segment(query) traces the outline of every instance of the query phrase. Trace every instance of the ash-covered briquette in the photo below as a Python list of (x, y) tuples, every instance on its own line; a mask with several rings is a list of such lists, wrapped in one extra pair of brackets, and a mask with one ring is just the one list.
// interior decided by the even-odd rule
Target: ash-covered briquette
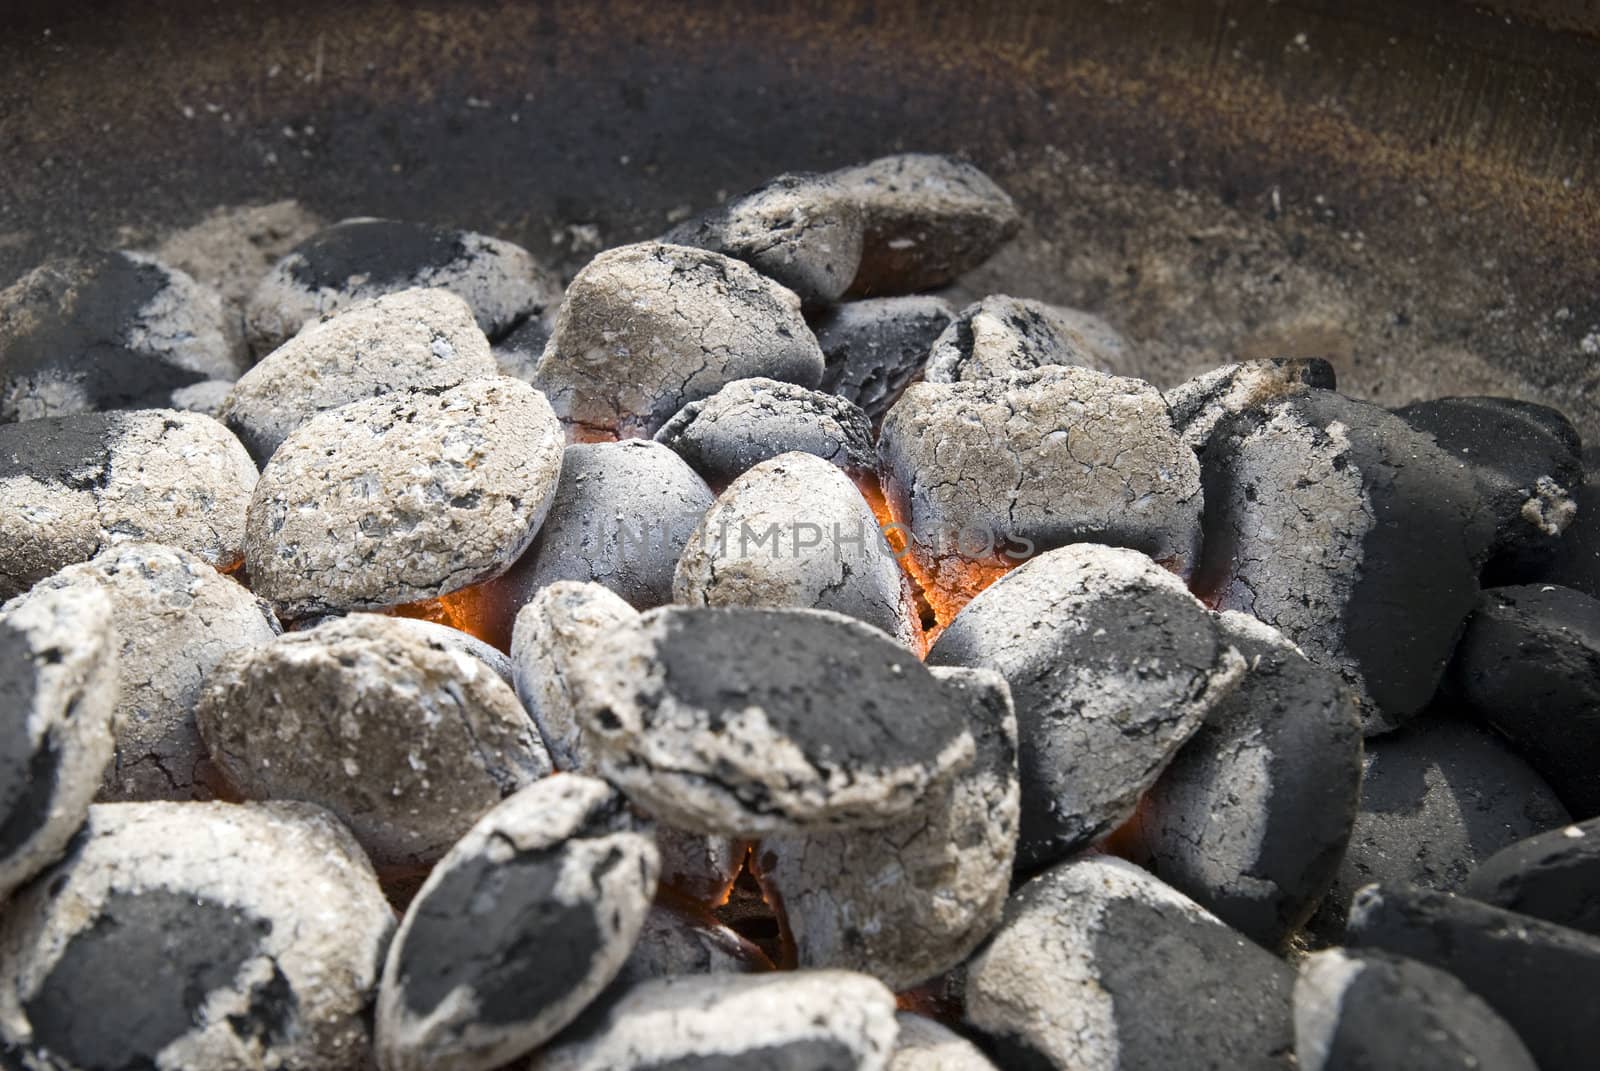
[(1512, 747), (1541, 774), (1576, 819), (1600, 817), (1600, 600), (1554, 584), (1495, 588), (1484, 592), (1456, 651), (1451, 682), (1470, 710), (1510, 741)]
[(709, 916), (658, 903), (650, 909), (633, 947), (615, 980), (616, 987), (627, 987), (656, 979), (688, 975), (764, 973), (775, 968), (759, 947)]
[(826, 362), (820, 388), (858, 405), (874, 423), (879, 422), (904, 389), (924, 366), (933, 343), (955, 317), (955, 309), (945, 300), (930, 294), (851, 301), (819, 312), (810, 322)]
[(250, 345), (257, 355), (268, 353), (298, 333), (305, 324), (340, 307), (414, 287), (439, 288), (461, 297), (471, 308), (480, 329), (492, 339), (501, 336), (523, 317), (535, 315), (560, 298), (559, 281), (524, 249), (510, 242), (480, 234), (394, 220), (360, 218), (346, 220), (317, 232), (280, 259), (256, 288), (246, 307), (246, 327)]
[(673, 579), (673, 601), (690, 606), (800, 608), (827, 610), (851, 616), (883, 630), (908, 648), (917, 649), (921, 636), (911, 588), (870, 507), (854, 483), (836, 467), (808, 453), (788, 453), (759, 464), (734, 480), (703, 516), (684, 547)]
[(1576, 496), (1584, 481), (1581, 439), (1572, 424), (1557, 410), (1534, 403), (1499, 397), (1451, 397), (1414, 403), (1394, 411), (1410, 425), (1431, 436), (1444, 452), (1465, 466), (1478, 483), (1482, 505), (1496, 526), (1490, 571), (1516, 578), (1533, 570), (1550, 557), (1578, 510)]
[(795, 451), (811, 454), (857, 476), (876, 472), (877, 458), (871, 421), (860, 409), (846, 400), (824, 392), (765, 378), (751, 378), (730, 383), (708, 398), (689, 403), (657, 431), (655, 439), (674, 450), (714, 487), (722, 488), (758, 463)]
[(186, 551), (154, 544), (121, 544), (87, 562), (67, 567), (6, 605), (14, 609), (54, 596), (54, 592), (103, 590), (109, 598), (119, 652), (114, 755), (98, 797), (100, 801), (210, 799), (216, 790), (208, 775), (209, 760), (195, 723), (195, 708), (202, 691), (217, 668), (274, 639), (281, 629), (268, 607), (240, 585)]
[(818, 610), (663, 607), (599, 638), (567, 667), (579, 699), (578, 717), (587, 743), (598, 759), (598, 771), (648, 812), (685, 830), (736, 837), (881, 825), (909, 815), (926, 796), (972, 762), (975, 744), (966, 723), (966, 700), (886, 634), (849, 617)]
[(884, 1071), (897, 1035), (894, 995), (874, 978), (848, 972), (827, 970), (745, 975), (717, 974), (666, 978), (637, 985), (606, 1007), (596, 1009), (558, 1042), (534, 1056), (526, 1071), (738, 1071), (757, 1068), (802, 1071)]
[(1380, 407), (1314, 388), (1265, 406), (1253, 407), (1220, 422), (1202, 452), (1206, 511), (1205, 558), (1193, 577), (1193, 589), (1219, 608), (1244, 611), (1276, 627), (1317, 664), (1335, 668), (1358, 690), (1366, 733), (1392, 731), (1432, 699), (1466, 617), (1476, 603), (1478, 569), (1495, 531), (1471, 474), (1426, 435)]
[(859, 205), (863, 214), (863, 238), (860, 264), (848, 293), (857, 297), (905, 294), (934, 288), (983, 263), (1020, 230), (1021, 219), (1011, 198), (978, 168), (947, 155), (908, 153), (888, 156), (832, 173), (833, 177)]
[(960, 964), (999, 923), (1009, 889), (1016, 845), (1019, 801), (1016, 724), (1006, 683), (998, 674), (986, 670), (935, 669), (936, 678), (965, 698), (965, 710), (978, 749), (974, 763), (928, 795), (910, 815), (879, 829), (768, 837), (758, 846), (762, 887), (784, 911), (801, 966), (852, 969), (874, 976), (898, 991), (913, 987)]
[(170, 395), (172, 408), (220, 419), (224, 404), (233, 389), (235, 380), (202, 380), (187, 387), (175, 389)]
[(106, 547), (122, 542), (155, 542), (187, 550), (219, 569), (233, 566), (243, 554), (247, 506), (258, 478), (255, 465), (234, 435), (211, 417), (171, 410), (148, 410), (131, 412), (91, 413), (0, 425), (0, 599), (9, 598), (65, 566), (90, 559)]
[(790, 291), (741, 262), (707, 250), (649, 242), (604, 251), (582, 269), (567, 290), (552, 337), (534, 377), (573, 434), (648, 438), (685, 404), (709, 396), (733, 380), (763, 376), (814, 388), (822, 376), (823, 356), (801, 314), (800, 300)]
[(1228, 364), (1202, 373), (1163, 392), (1172, 414), (1173, 424), (1184, 441), (1197, 451), (1203, 450), (1220, 421), (1245, 411), (1262, 407), (1282, 398), (1305, 393), (1309, 388), (1336, 389), (1336, 376), (1332, 365), (1320, 358), (1268, 358)]
[(991, 295), (963, 309), (932, 344), (925, 371), (927, 383), (948, 383), (1000, 379), (1047, 366), (1079, 366), (1110, 374), (1126, 372), (1130, 364), (1127, 342), (1103, 319), (1083, 311), (1002, 295)]
[(1497, 737), (1466, 720), (1431, 712), (1398, 732), (1366, 740), (1360, 802), (1352, 832), (1332, 886), (1310, 924), (1311, 931), (1327, 941), (1337, 941), (1351, 901), (1358, 889), (1372, 882), (1407, 882), (1446, 892), (1460, 889), (1477, 863), (1514, 842), (1568, 824), (1570, 816), (1547, 784)]
[(462, 299), (445, 290), (414, 288), (337, 308), (265, 356), (235, 384), (219, 416), (263, 464), (291, 431), (318, 414), (361, 399), (403, 390), (441, 391), (473, 378), (496, 376), (497, 370), (486, 339), (474, 320), (472, 311)]
[[(514, 684), (514, 675), (511, 662), (507, 655), (474, 636), (453, 627), (432, 621), (396, 616), (394, 620), (430, 644), (471, 656), (482, 662), (497, 676), (508, 685)], [(305, 627), (313, 627), (331, 619), (321, 618), (308, 622)]]
[(219, 294), (188, 276), (142, 254), (114, 252), (42, 265), (0, 292), (0, 424), (93, 411), (170, 406), (174, 390), (209, 379), (235, 380), (247, 367), (240, 354), (236, 327), (230, 329)]
[(513, 691), (483, 662), (450, 646), (425, 639), (403, 621), (378, 615), (352, 614), (243, 652), (216, 671), (197, 708), (197, 722), (209, 753), (230, 787), (245, 799), (299, 799), (323, 805), (347, 823), (380, 869), (425, 866), (438, 859), (483, 813), (509, 795), (552, 772), (547, 752)]
[(163, 238), (154, 253), (161, 261), (186, 272), (219, 292), (231, 315), (242, 320), (242, 309), (251, 292), (279, 259), (323, 227), (327, 222), (296, 200), (286, 199), (270, 203), (217, 206), (200, 220)]
[(394, 918), (366, 859), (348, 831), (324, 811), (303, 803), (249, 804), (151, 802), (96, 805), (67, 858), (19, 892), (0, 922), (0, 1035), (25, 1066), (77, 1071), (111, 1068), (302, 1069), (306, 1071), (346, 1071), (371, 1064), (369, 1013)]
[(551, 303), (540, 315), (531, 315), (492, 345), (492, 355), (500, 374), (532, 383), (538, 363), (550, 339), (553, 335), (559, 303)]
[(998, 1071), (995, 1065), (971, 1042), (936, 1021), (915, 1013), (899, 1012), (896, 1017), (899, 1028), (895, 1049), (885, 1071)]
[(550, 508), (527, 550), (511, 570), (491, 583), (488, 597), (509, 607), (521, 607), (538, 591), (560, 581), (597, 582), (641, 610), (671, 602), (674, 569), (681, 552), (715, 496), (685, 460), (662, 445), (645, 439), (568, 445), (563, 452), (560, 476)]
[(1346, 934), (1348, 944), (1360, 949), (1376, 949), (1431, 965), (1455, 977), (1499, 1014), (1524, 1042), (1541, 1071), (1593, 1071), (1595, 1053), (1600, 1051), (1600, 1016), (1594, 1015), (1594, 997), (1600, 990), (1600, 937), (1442, 892), (1388, 883), (1362, 889), (1352, 906)]
[(543, 396), (521, 381), (499, 377), (472, 380), (445, 391), (396, 393), (355, 402), (313, 418), (290, 433), (262, 472), (249, 506), (244, 554), (252, 586), (286, 619), (333, 611), (377, 609), (429, 599), (496, 576), (512, 565), (536, 534), (557, 487), (563, 446), (560, 427)]
[(1517, 842), (1498, 851), (1475, 867), (1460, 890), (1462, 894), (1489, 904), (1600, 936), (1600, 848), (1600, 818), (1569, 825)]
[(1242, 654), (1248, 669), (1234, 690), (1217, 704), (1141, 801), (1136, 820), (1141, 860), (1158, 876), (1260, 944), (1274, 949), (1310, 916), (1334, 879), (1356, 816), (1362, 773), (1362, 737), (1355, 699), (1336, 673), (1313, 665), (1276, 630), (1246, 615), (1227, 611), (1217, 617), (1221, 640)]
[(455, 1071), (490, 1071), (538, 1047), (572, 1021), (616, 977), (641, 930), (656, 889), (658, 858), (649, 826), (629, 813), (625, 800), (604, 781), (568, 774), (524, 788), (481, 817), (439, 863), (409, 907), (386, 957), (376, 1019), (378, 1059), (383, 1071), (420, 1071), (447, 1066)]
[(965, 968), (967, 1023), (990, 1039), (990, 1051), (1003, 1067), (1064, 1071), (1115, 1071), (1119, 1069), (1285, 1069), (1293, 1067), (1292, 969), (1148, 873), (1120, 859), (1092, 856), (1056, 866), (1025, 884), (1008, 902), (1003, 923), (990, 942)]
[(783, 174), (709, 212), (679, 225), (662, 237), (664, 243), (708, 249), (741, 260), (794, 292), (807, 305), (827, 304), (838, 300), (856, 277), (863, 250), (863, 211), (850, 191), (829, 175), (806, 173)]
[(44, 590), (36, 597), (0, 608), (0, 899), (59, 856), (84, 820), (113, 752), (113, 718), (117, 696), (117, 642), (110, 599), (98, 589)]
[(956, 616), (927, 654), (929, 665), (992, 668), (1008, 681), (1019, 727), (1021, 808), (1018, 868), (1032, 870), (1085, 847), (1125, 821), (1175, 753), (1238, 684), (1246, 665), (1209, 614), (1172, 574), (1135, 551), (1081, 543), (1037, 556), (989, 587)]
[(1295, 1049), (1299, 1071), (1462, 1071), (1480, 1068), (1498, 1071), (1538, 1071), (1532, 1057), (1513, 1029), (1475, 994), (1452, 975), (1422, 963), (1378, 952), (1329, 949), (1312, 955), (1301, 963), (1294, 991)]

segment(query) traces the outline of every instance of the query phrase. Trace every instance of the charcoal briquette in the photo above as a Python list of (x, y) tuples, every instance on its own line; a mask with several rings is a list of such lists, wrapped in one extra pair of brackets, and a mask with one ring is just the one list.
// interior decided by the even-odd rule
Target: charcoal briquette
[(810, 322), (826, 362), (820, 388), (859, 406), (873, 422), (879, 422), (904, 389), (925, 365), (933, 343), (955, 317), (955, 311), (946, 300), (929, 294), (850, 301), (819, 312)]
[(1477, 865), (1460, 888), (1460, 893), (1485, 903), (1600, 936), (1600, 857), (1600, 819), (1591, 819), (1546, 832), (1506, 846)]
[(990, 295), (962, 310), (933, 343), (924, 372), (927, 383), (949, 383), (1001, 379), (1046, 366), (1078, 366), (1110, 374), (1122, 374), (1132, 365), (1129, 347), (1120, 334), (1102, 319), (1088, 312), (1002, 295)]
[(1204, 448), (1219, 423), (1242, 412), (1266, 406), (1284, 397), (1305, 393), (1309, 388), (1336, 389), (1335, 369), (1321, 358), (1270, 358), (1237, 362), (1208, 370), (1163, 392), (1172, 414), (1173, 424), (1185, 442), (1198, 451)]
[(899, 1012), (896, 1016), (899, 1028), (895, 1049), (885, 1071), (997, 1071), (996, 1067), (973, 1043), (935, 1020), (911, 1012)]

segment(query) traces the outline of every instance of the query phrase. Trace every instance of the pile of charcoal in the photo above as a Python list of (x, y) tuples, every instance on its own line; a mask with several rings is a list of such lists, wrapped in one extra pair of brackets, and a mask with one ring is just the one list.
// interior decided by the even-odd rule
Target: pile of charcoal
[(649, 241), (601, 251), (564, 286), (525, 250), (493, 237), (389, 220), (349, 219), (305, 239), (238, 302), (145, 254), (117, 252), (42, 265), (0, 293), (0, 954), (0, 1043), (6, 1067), (51, 1069), (975, 1071), (979, 1069), (1592, 1069), (1600, 1047), (1600, 519), (1575, 428), (1550, 408), (1501, 398), (1445, 398), (1391, 411), (1338, 393), (1328, 362), (1292, 358), (1234, 363), (1164, 389), (1138, 378), (1140, 348), (1095, 314), (997, 294), (958, 309), (938, 293), (1017, 233), (1017, 208), (985, 174), (952, 158), (907, 154), (828, 174), (788, 174)]

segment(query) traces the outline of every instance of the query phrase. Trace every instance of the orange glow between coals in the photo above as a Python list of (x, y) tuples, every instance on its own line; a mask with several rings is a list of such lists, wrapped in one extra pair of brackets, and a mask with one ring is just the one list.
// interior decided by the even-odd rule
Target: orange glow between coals
[(393, 607), (384, 612), (390, 615), (427, 621), (453, 628), (468, 634), (503, 651), (509, 647), (509, 631), (499, 619), (495, 603), (483, 585), (474, 585), (435, 598)]

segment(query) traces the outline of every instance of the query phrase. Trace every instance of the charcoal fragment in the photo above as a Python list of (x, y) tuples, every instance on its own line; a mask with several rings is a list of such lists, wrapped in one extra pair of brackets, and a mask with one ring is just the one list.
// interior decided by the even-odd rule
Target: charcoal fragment
[(1173, 423), (1184, 441), (1198, 451), (1203, 449), (1219, 423), (1248, 410), (1268, 405), (1281, 398), (1304, 393), (1309, 388), (1336, 389), (1336, 376), (1331, 365), (1321, 358), (1269, 358), (1228, 364), (1202, 373), (1163, 392), (1172, 414)]
[(930, 666), (968, 666), (995, 670), (1009, 683), (1019, 728), (1021, 792), (1019, 868), (1027, 871), (1060, 859), (1104, 836), (1132, 815), (1140, 795), (1154, 783), (1169, 760), (1243, 677), (1245, 664), (1209, 615), (1174, 576), (1135, 551), (1080, 543), (1042, 554), (1006, 575), (966, 606), (927, 653)]
[(661, 978), (700, 974), (743, 974), (768, 972), (774, 967), (759, 947), (709, 917), (657, 903), (649, 912), (632, 950), (617, 976), (616, 986), (626, 987)]
[(231, 331), (218, 293), (144, 254), (117, 252), (43, 264), (0, 292), (0, 424), (83, 412), (172, 406), (173, 391), (208, 379), (235, 380), (245, 370), (235, 329)]
[(1595, 891), (1600, 888), (1600, 819), (1593, 819), (1546, 832), (1511, 844), (1478, 864), (1461, 887), (1462, 894), (1492, 905), (1600, 936), (1600, 900)]
[(394, 921), (369, 864), (347, 831), (326, 813), (307, 804), (150, 803), (96, 804), (70, 856), (19, 892), (0, 925), (0, 1034), (33, 1067), (72, 1069), (177, 1067), (212, 1068), (294, 1067), (315, 1071), (344, 1071), (369, 1064), (372, 1048), (367, 1014)]
[(822, 377), (823, 359), (793, 293), (741, 263), (714, 252), (658, 243), (642, 243), (609, 250), (594, 258), (569, 285), (550, 343), (536, 370), (535, 383), (548, 395), (556, 413), (576, 436), (649, 437), (687, 403), (709, 396), (733, 380), (764, 376), (813, 388)]
[(1110, 374), (1126, 372), (1131, 363), (1126, 342), (1105, 320), (1086, 312), (1003, 295), (992, 295), (964, 309), (932, 344), (925, 372), (927, 383), (948, 383), (1000, 379), (1047, 366), (1079, 366)]
[(874, 423), (880, 422), (899, 395), (924, 366), (933, 343), (956, 315), (949, 303), (939, 297), (918, 295), (847, 302), (819, 313), (811, 323), (825, 360), (825, 370), (819, 387), (859, 406)]
[(655, 889), (658, 859), (648, 827), (630, 815), (622, 798), (602, 781), (568, 774), (526, 787), (482, 816), (438, 864), (406, 912), (385, 963), (377, 1016), (378, 1056), (383, 1071), (406, 1071), (446, 1066), (464, 1071), (489, 1071), (538, 1047), (568, 1024), (619, 972), (641, 929)]

